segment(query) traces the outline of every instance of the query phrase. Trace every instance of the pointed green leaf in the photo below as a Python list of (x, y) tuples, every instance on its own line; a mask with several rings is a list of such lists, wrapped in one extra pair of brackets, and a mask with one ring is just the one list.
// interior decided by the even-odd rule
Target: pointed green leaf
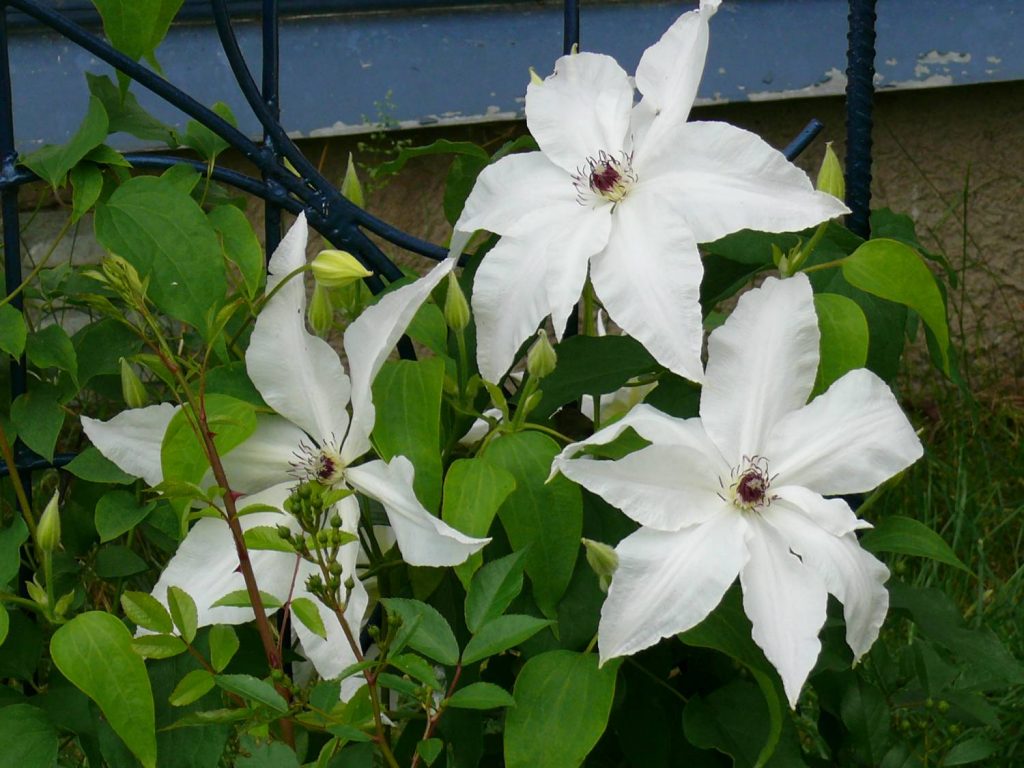
[(143, 635), (132, 640), (132, 648), (141, 658), (158, 659), (172, 658), (186, 652), (187, 648), (182, 639), (174, 635), (166, 634), (159, 635)]
[(848, 371), (864, 367), (867, 360), (869, 340), (869, 327), (863, 311), (855, 301), (842, 295), (830, 293), (820, 293), (813, 296), (820, 334), (820, 359), (814, 391), (818, 393), (825, 391), (830, 385)]
[(214, 625), (209, 631), (210, 659), (211, 665), (215, 671), (220, 672), (224, 670), (240, 647), (240, 643), (233, 627), (226, 625)]
[(214, 676), (208, 671), (204, 669), (196, 669), (186, 674), (174, 689), (168, 699), (169, 703), (174, 707), (186, 706), (195, 702), (215, 687)]
[(554, 622), (532, 616), (511, 614), (497, 617), (484, 624), (470, 640), (463, 652), (462, 660), (463, 664), (471, 664), (499, 653), (523, 642)]
[(241, 276), (248, 296), (253, 299), (260, 290), (265, 274), (263, 251), (251, 224), (245, 214), (233, 205), (221, 205), (210, 211), (208, 217), (220, 239), (224, 256), (237, 267)]
[(21, 563), (20, 556), (21, 546), (28, 540), (29, 534), (28, 529), (20, 515), (12, 519), (11, 524), (5, 528), (0, 529), (0, 586), (8, 584), (14, 581), (18, 575)]
[(51, 768), (56, 765), (59, 745), (58, 732), (50, 718), (43, 710), (29, 704), (21, 703), (0, 707), (0, 742), (3, 746), (3, 760), (6, 765), (19, 768)]
[(198, 625), (198, 614), (197, 607), (191, 596), (177, 586), (170, 586), (167, 591), (168, 607), (175, 626), (178, 630), (185, 642), (191, 644), (195, 638)]
[[(250, 608), (252, 607), (248, 592), (244, 589), (231, 592), (214, 602), (211, 607), (235, 607)], [(282, 607), (282, 603), (274, 595), (261, 591), (259, 592), (264, 608), (268, 610), (275, 609)]]
[(103, 103), (109, 118), (109, 133), (124, 132), (148, 141), (159, 141), (173, 147), (178, 145), (172, 129), (152, 116), (141, 107), (133, 93), (127, 91), (123, 94), (108, 76), (97, 75), (86, 72), (89, 91)]
[(911, 518), (893, 515), (884, 518), (877, 523), (874, 528), (865, 532), (860, 540), (861, 546), (874, 553), (889, 552), (914, 556), (926, 557), (970, 573), (970, 571), (941, 537), (924, 524)]
[(416, 752), (423, 758), (423, 762), (428, 766), (432, 765), (440, 754), (443, 748), (443, 743), (441, 739), (435, 738), (419, 741), (416, 747)]
[(482, 625), (501, 615), (522, 590), (523, 584), (523, 572), (525, 565), (525, 549), (499, 559), (485, 565), (476, 573), (468, 589), (465, 606), (465, 615), (468, 629), (475, 634)]
[(109, 492), (99, 499), (96, 505), (94, 521), (96, 529), (102, 543), (110, 541), (131, 530), (145, 519), (156, 506), (156, 502), (140, 503), (135, 494), (122, 490)]
[(121, 470), (103, 455), (93, 446), (89, 446), (64, 467), (73, 475), (87, 481), (98, 483), (111, 483), (124, 485), (133, 482), (135, 478)]
[(126, 616), (139, 627), (158, 633), (165, 634), (172, 632), (173, 623), (170, 615), (165, 607), (154, 597), (149, 593), (134, 591), (125, 591), (121, 597), (121, 604)]
[[(197, 483), (202, 479), (209, 465), (203, 446), (193, 430), (184, 407), (172, 417), (164, 437), (161, 452), (161, 465), (165, 480), (180, 480)], [(256, 428), (255, 408), (252, 404), (223, 395), (208, 394), (205, 399), (206, 414), (211, 429), (214, 433), (214, 444), (222, 456), (248, 438)]]
[(183, 3), (183, 0), (92, 0), (101, 16), (105, 34), (113, 46), (134, 60), (151, 56), (166, 34), (172, 21)]
[(515, 700), (506, 690), (494, 684), (485, 682), (477, 682), (459, 689), (452, 696), (447, 699), (447, 706), (452, 708), (473, 709), (480, 710), (515, 706)]
[(327, 631), (320, 613), (316, 605), (310, 598), (300, 597), (292, 600), (290, 605), (292, 613), (305, 627), (314, 634), (326, 640), (327, 638)]
[(65, 412), (50, 392), (40, 387), (36, 387), (28, 392), (19, 396), (11, 406), (11, 419), (21, 438), (28, 447), (47, 460), (52, 460), (57, 440), (65, 418)]
[(72, 223), (76, 222), (95, 205), (99, 198), (103, 187), (103, 175), (100, 169), (94, 164), (90, 162), (83, 162), (75, 166), (70, 173), (70, 178), (72, 185)]
[(216, 685), (222, 689), (240, 696), (248, 700), (263, 704), (280, 713), (288, 711), (288, 704), (282, 695), (269, 683), (249, 675), (238, 674), (234, 675), (226, 675), (222, 674), (215, 676)]
[(7, 610), (1, 602), (0, 604), (0, 645), (1, 647), (9, 634), (10, 620)]
[(381, 600), (387, 610), (389, 617), (400, 617), (402, 624), (393, 646), (400, 648), (405, 644), (444, 665), (453, 666), (458, 662), (459, 656), (458, 644), (447, 620), (433, 607), (416, 600), (397, 598), (386, 598)]
[(86, 115), (76, 133), (67, 144), (59, 146), (48, 145), (22, 158), (20, 162), (53, 187), (61, 186), (68, 172), (81, 161), (90, 150), (103, 143), (106, 138), (108, 129), (108, 118), (105, 108), (99, 99), (91, 95)]
[[(220, 153), (227, 149), (230, 145), (227, 141), (204, 125), (194, 120), (188, 120), (186, 134), (180, 138), (183, 144), (193, 149), (207, 162), (212, 163)], [(213, 105), (212, 110), (232, 125), (237, 127), (237, 122), (228, 105), (222, 102), (217, 102)]]
[(25, 351), (28, 360), (39, 369), (54, 368), (70, 373), (73, 378), (77, 377), (77, 356), (70, 338), (60, 325), (52, 324), (31, 334), (27, 338)]
[(17, 310), (9, 304), (0, 305), (0, 350), (16, 358), (20, 357), (24, 351), (27, 338), (27, 330), (22, 313)]
[(289, 553), (294, 553), (295, 549), (290, 542), (280, 537), (277, 527), (271, 526), (255, 526), (244, 531), (244, 540), (249, 550), (256, 550), (275, 551)]

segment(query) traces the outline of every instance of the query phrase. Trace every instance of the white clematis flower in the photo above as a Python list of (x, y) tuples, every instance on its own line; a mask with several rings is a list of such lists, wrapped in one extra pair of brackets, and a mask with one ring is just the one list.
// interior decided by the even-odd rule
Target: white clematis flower
[(801, 230), (849, 211), (839, 200), (815, 190), (806, 175), (753, 133), (719, 122), (686, 122), (702, 74), (708, 43), (708, 22), (721, 0), (701, 0), (700, 9), (682, 15), (640, 61), (634, 81), (643, 98), (634, 106), (634, 90), (627, 75), (611, 57), (590, 52), (560, 57), (551, 76), (527, 87), (526, 122), (541, 151), (507, 156), (483, 170), (454, 229), (453, 251), (459, 252), (473, 231), (483, 229), (503, 236), (485, 257), (476, 275), (472, 303), (478, 329), (478, 364), (483, 377), (496, 382), (508, 370), (518, 349), (548, 314), (560, 334), (582, 291), (589, 270), (596, 293), (613, 320), (671, 370), (694, 381), (702, 380), (699, 290), (703, 270), (697, 245), (745, 228), (774, 232)]
[[(819, 334), (809, 280), (801, 275), (782, 281), (773, 278), (741, 297), (731, 317), (710, 335), (708, 363), (698, 418), (678, 420), (643, 404), (587, 440), (569, 446), (555, 460), (552, 468), (606, 499), (642, 526), (615, 547), (620, 561), (601, 613), (598, 642), (602, 661), (641, 650), (698, 624), (712, 611), (739, 574), (745, 611), (752, 622), (754, 639), (778, 671), (792, 706), (815, 662), (829, 592), (844, 605), (847, 641), (858, 660), (876, 639), (888, 608), (887, 568), (859, 546), (854, 530), (867, 527), (842, 499), (825, 497), (868, 491), (914, 462), (922, 453), (921, 444), (890, 390), (877, 376), (863, 368), (849, 372), (807, 405), (819, 360)], [(652, 444), (613, 462), (574, 457), (584, 446), (611, 442), (629, 426)]]
[[(280, 508), (295, 483), (295, 470), (326, 485), (351, 488), (383, 504), (404, 559), (412, 565), (446, 566), (460, 563), (490, 540), (466, 536), (429, 513), (413, 492), (414, 467), (404, 456), (353, 464), (368, 452), (375, 419), (371, 383), (424, 300), (455, 265), (449, 258), (424, 277), (385, 296), (350, 325), (343, 339), (352, 379), (345, 372), (338, 354), (323, 340), (310, 334), (305, 327), (306, 288), (302, 279), (281, 280), (306, 263), (307, 224), (301, 215), (275, 252), (270, 262), (266, 292), (276, 291), (257, 318), (246, 357), (248, 375), (265, 400), (279, 415), (260, 415), (254, 435), (221, 459), (233, 492), (249, 494), (238, 506), (262, 503)], [(210, 623), (241, 623), (252, 619), (252, 609), (212, 607), (226, 593), (243, 588), (233, 541), (224, 520), (205, 517), (191, 529), (153, 591), (163, 601), (169, 586), (180, 586), (196, 600), (201, 626)], [(118, 466), (154, 485), (162, 480), (160, 457), (162, 438), (177, 407), (163, 404), (123, 412), (106, 423), (83, 417), (83, 426), (92, 443)], [(283, 602), (306, 594), (304, 580), (317, 566), (290, 554), (255, 550), (251, 554), (259, 588)], [(304, 650), (323, 678), (334, 677), (354, 660), (337, 618), (316, 600), (329, 635), (325, 642), (299, 622), (293, 623)], [(355, 583), (345, 613), (352, 628), (360, 627), (368, 604), (365, 588), (356, 577), (357, 541), (341, 547), (342, 582), (351, 575)], [(286, 514), (258, 513), (241, 517), (242, 527), (287, 525), (297, 533), (298, 523)], [(344, 531), (355, 532), (360, 514), (354, 496), (337, 504)]]

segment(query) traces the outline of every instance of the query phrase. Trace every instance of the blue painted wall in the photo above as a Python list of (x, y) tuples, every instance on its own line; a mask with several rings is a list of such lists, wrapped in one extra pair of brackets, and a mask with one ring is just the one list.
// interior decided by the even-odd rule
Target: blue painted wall
[[(561, 50), (561, 20), (559, 7), (511, 6), (380, 14), (321, 16), (287, 20), (281, 29), (283, 122), (288, 130), (301, 137), (361, 132), (384, 115), (402, 127), (520, 117), (529, 66), (546, 75)], [(712, 23), (712, 43), (700, 97), (703, 102), (778, 99), (843, 93), (847, 0), (727, 0)], [(1016, 0), (878, 0), (878, 84), (881, 89), (959, 85), (1024, 79), (1024, 2)], [(22, 151), (68, 139), (86, 109), (83, 71), (105, 72), (107, 67), (63, 39), (40, 30), (20, 30), (12, 36), (11, 52), (17, 136)], [(258, 128), (244, 106), (211, 26), (195, 23), (175, 26), (158, 54), (167, 77), (207, 104), (222, 99), (233, 108), (243, 128), (258, 134)], [(582, 43), (585, 49), (611, 53), (631, 72), (642, 53), (691, 2), (583, 4)], [(238, 35), (256, 70), (259, 62), (259, 29), (251, 22), (238, 22)], [(140, 99), (162, 119), (181, 126), (183, 116), (139, 90)], [(119, 148), (139, 148), (137, 140), (124, 136)]]

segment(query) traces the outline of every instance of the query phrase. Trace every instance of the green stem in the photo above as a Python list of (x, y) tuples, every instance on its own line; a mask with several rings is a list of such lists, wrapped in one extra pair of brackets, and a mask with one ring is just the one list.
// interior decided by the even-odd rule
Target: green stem
[(40, 613), (44, 613), (44, 609), (33, 601), (5, 592), (0, 592), (0, 602), (9, 603)]
[(463, 329), (454, 331), (458, 352), (458, 359), (459, 391), (461, 397), (465, 397), (466, 384), (468, 380), (469, 376), (468, 354)]
[(596, 319), (596, 299), (594, 290), (591, 282), (588, 277), (583, 293), (584, 335), (591, 336), (597, 336)]
[(1, 423), (0, 424), (0, 451), (8, 468), (9, 473), (22, 514), (34, 542), (37, 540), (36, 524), (26, 492), (16, 465), (12, 448)]
[(844, 258), (822, 263), (808, 267), (802, 270), (805, 273), (809, 273), (832, 268), (839, 267), (843, 264), (847, 257)]
[(72, 222), (70, 216), (58, 233), (54, 241), (48, 250), (36, 265), (25, 278), (13, 291), (0, 301), (0, 308), (8, 303), (22, 291), (46, 265), (69, 230)]

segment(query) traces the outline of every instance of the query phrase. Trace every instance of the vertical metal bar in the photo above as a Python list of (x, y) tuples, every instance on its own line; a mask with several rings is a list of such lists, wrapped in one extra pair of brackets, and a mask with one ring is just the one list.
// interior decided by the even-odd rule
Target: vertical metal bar
[(563, 54), (570, 54), (575, 46), (578, 48), (580, 37), (580, 31), (579, 0), (564, 0), (564, 23), (563, 46)]
[[(262, 31), (262, 95), (276, 120), (280, 120), (279, 79), (279, 17), (278, 0), (263, 0)], [(264, 221), (266, 254), (268, 259), (281, 240), (282, 230), (281, 209), (268, 201), (265, 205)], [(278, 149), (265, 130), (263, 138), (264, 145), (278, 155)], [(263, 172), (263, 182), (270, 184), (275, 183)]]
[(846, 100), (847, 147), (846, 152), (846, 202), (851, 211), (846, 223), (850, 230), (862, 237), (870, 237), (870, 215), (874, 76), (875, 72), (876, 0), (849, 0), (848, 58)]

